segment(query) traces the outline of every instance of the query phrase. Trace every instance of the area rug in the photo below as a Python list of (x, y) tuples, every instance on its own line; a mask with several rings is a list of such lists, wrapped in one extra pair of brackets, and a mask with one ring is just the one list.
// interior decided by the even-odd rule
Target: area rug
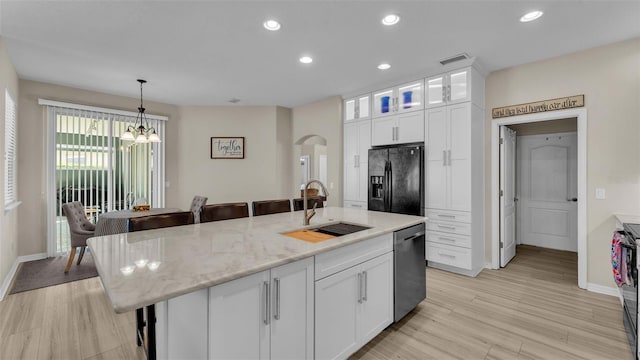
[(84, 256), (80, 265), (76, 265), (77, 259), (76, 255), (72, 267), (68, 273), (64, 273), (68, 257), (66, 256), (53, 257), (45, 259), (26, 262), (22, 263), (18, 271), (9, 295), (10, 294), (51, 286), (98, 276), (92, 255), (87, 251)]

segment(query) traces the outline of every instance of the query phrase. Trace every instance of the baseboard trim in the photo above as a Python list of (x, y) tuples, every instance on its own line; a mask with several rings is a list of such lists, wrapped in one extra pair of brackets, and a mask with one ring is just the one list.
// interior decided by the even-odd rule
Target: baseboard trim
[(24, 256), (20, 256), (16, 258), (9, 272), (5, 278), (0, 289), (0, 301), (2, 301), (6, 295), (13, 280), (17, 272), (18, 267), (20, 263), (26, 262), (28, 261), (39, 260), (47, 258), (47, 253), (39, 253), (37, 254), (33, 254)]
[(444, 264), (437, 263), (430, 261), (429, 260), (427, 266), (442, 270), (459, 274), (472, 277), (476, 277), (483, 269), (482, 267), (475, 269), (469, 270), (456, 267)]
[(616, 287), (609, 287), (597, 284), (592, 283), (588, 283), (587, 286), (587, 290), (593, 292), (611, 296), (618, 297), (622, 301), (623, 299), (619, 289)]

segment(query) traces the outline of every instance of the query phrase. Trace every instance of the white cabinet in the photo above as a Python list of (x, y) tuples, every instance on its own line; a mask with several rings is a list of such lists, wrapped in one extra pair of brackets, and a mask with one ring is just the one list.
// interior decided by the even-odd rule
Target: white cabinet
[(424, 142), (424, 110), (407, 113), (402, 113), (380, 118), (374, 118), (372, 121), (371, 141), (373, 146), (420, 142)]
[(302, 260), (216, 286), (209, 289), (209, 359), (313, 359), (313, 340), (314, 336), (313, 313), (314, 306), (313, 287), (313, 257)]
[(345, 122), (354, 120), (370, 118), (371, 114), (371, 94), (364, 94), (353, 98), (345, 99), (344, 102), (344, 120)]
[(382, 236), (341, 248), (316, 256), (316, 277), (315, 294), (316, 298), (315, 341), (315, 358), (319, 360), (330, 359), (344, 359), (360, 348), (393, 322), (393, 269), (392, 234), (387, 234)]
[(367, 181), (368, 167), (368, 151), (371, 146), (371, 120), (364, 120), (344, 124), (344, 193), (343, 198), (345, 202), (353, 203), (361, 208), (366, 209), (368, 185)]
[(463, 103), (426, 109), (425, 134), (426, 143), (425, 160), (426, 183), (425, 188), (425, 201), (427, 221), (426, 248), (426, 258), (431, 266), (468, 275), (475, 276), (484, 266), (484, 119), (483, 110), (468, 101)]
[(424, 101), (423, 97), (424, 81), (421, 79), (416, 81), (400, 85), (395, 87), (382, 90), (373, 93), (373, 102), (372, 117), (383, 117), (398, 113), (410, 112), (424, 109)]
[(470, 211), (471, 201), (470, 196), (471, 180), (470, 176), (471, 138), (471, 103), (465, 103), (426, 110), (426, 127), (425, 136), (427, 144), (425, 173), (427, 177), (425, 206), (431, 208)]
[(430, 77), (425, 80), (426, 91), (425, 92), (425, 107), (430, 108), (445, 105), (471, 101), (482, 108), (484, 107), (484, 81), (481, 75), (472, 67), (465, 68)]

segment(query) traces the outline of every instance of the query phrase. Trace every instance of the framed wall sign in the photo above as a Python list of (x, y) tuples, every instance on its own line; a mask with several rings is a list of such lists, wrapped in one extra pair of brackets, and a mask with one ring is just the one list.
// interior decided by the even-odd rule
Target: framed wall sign
[(211, 137), (211, 159), (244, 159), (244, 137)]

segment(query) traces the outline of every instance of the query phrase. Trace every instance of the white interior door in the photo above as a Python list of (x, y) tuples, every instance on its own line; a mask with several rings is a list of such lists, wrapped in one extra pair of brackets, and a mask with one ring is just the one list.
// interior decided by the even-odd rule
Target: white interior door
[(548, 248), (571, 251), (577, 251), (577, 133), (552, 134), (523, 136), (518, 138), (518, 177), (520, 193), (518, 227), (521, 243)]
[(503, 267), (516, 255), (516, 197), (515, 193), (516, 169), (516, 132), (505, 126), (500, 126), (500, 137), (501, 141), (500, 148), (500, 189), (501, 193), (500, 202), (500, 240), (501, 244), (500, 255), (500, 266)]

